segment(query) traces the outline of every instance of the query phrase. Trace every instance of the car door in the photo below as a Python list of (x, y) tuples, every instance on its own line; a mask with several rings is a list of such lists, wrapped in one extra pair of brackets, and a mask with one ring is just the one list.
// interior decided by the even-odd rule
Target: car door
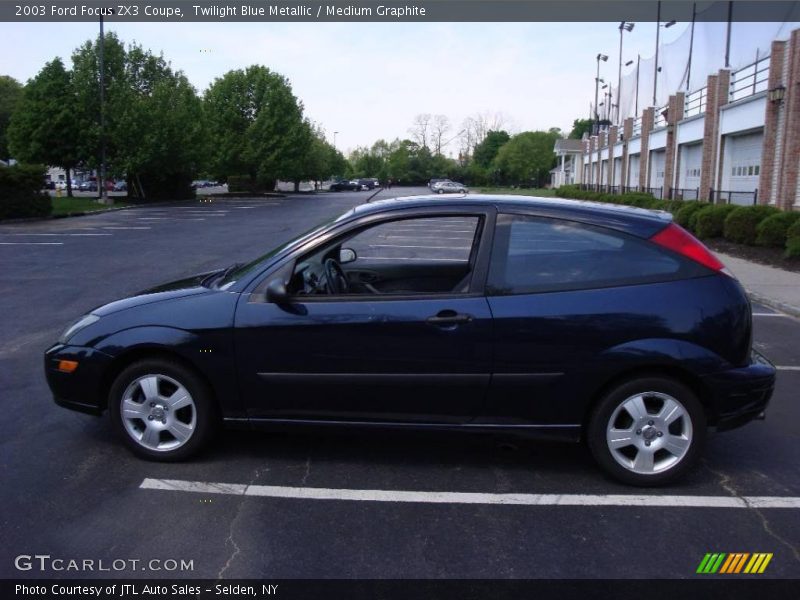
[[(370, 228), (366, 228), (367, 241), (356, 248), (358, 260), (345, 266), (354, 281), (366, 273), (388, 274), (394, 286), (376, 293), (359, 286), (360, 293), (337, 295), (295, 295), (283, 305), (267, 301), (257, 288), (237, 307), (235, 332), (240, 383), (250, 418), (263, 419), (452, 423), (463, 423), (473, 419), (483, 404), (490, 377), (492, 321), (488, 303), (482, 291), (494, 222), (494, 208), (451, 208), (440, 214), (395, 214), (377, 224), (394, 226), (393, 236), (369, 240)], [(311, 242), (311, 251), (300, 250), (263, 278), (261, 289), (276, 277), (284, 279), (310, 255), (318, 251)], [(437, 263), (442, 267), (437, 285), (429, 281)], [(474, 232), (457, 224), (466, 218), (475, 224)], [(362, 229), (358, 221), (340, 239)], [(456, 281), (456, 264), (466, 268)], [(443, 288), (442, 281), (455, 282)]]

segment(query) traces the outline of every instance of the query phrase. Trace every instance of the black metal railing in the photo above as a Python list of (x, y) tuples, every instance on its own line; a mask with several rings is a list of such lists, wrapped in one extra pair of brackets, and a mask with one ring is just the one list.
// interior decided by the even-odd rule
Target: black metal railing
[(700, 188), (674, 188), (670, 190), (669, 199), (676, 200), (700, 200)]
[(756, 205), (758, 200), (758, 189), (749, 192), (739, 191), (713, 190), (713, 188), (709, 190), (709, 202), (716, 203), (746, 205)]
[(655, 197), (659, 199), (663, 199), (663, 186), (661, 187), (645, 187), (641, 188), (641, 192), (649, 193)]

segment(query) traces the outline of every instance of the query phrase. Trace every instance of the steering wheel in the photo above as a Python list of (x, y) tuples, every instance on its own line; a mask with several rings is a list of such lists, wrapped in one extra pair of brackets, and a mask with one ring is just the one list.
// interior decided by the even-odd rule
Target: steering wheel
[(326, 280), (326, 286), (329, 293), (335, 295), (343, 294), (349, 292), (349, 284), (347, 276), (339, 262), (332, 258), (327, 258), (324, 263), (324, 267)]

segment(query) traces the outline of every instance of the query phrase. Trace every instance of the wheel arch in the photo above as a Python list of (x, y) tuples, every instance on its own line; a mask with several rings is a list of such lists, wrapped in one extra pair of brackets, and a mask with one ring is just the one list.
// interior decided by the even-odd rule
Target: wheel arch
[(200, 368), (178, 352), (162, 346), (154, 345), (144, 345), (131, 348), (120, 354), (115, 356), (105, 373), (100, 383), (99, 398), (101, 410), (106, 410), (108, 406), (108, 399), (113, 383), (124, 370), (134, 363), (150, 359), (158, 359), (176, 363), (189, 370), (205, 385), (220, 415), (222, 412), (220, 402), (212, 382)]
[(681, 383), (687, 387), (696, 395), (704, 410), (708, 425), (715, 425), (717, 417), (712, 401), (713, 394), (700, 377), (688, 370), (675, 365), (649, 365), (647, 366), (636, 366), (617, 373), (605, 380), (592, 394), (582, 421), (582, 432), (586, 432), (592, 415), (600, 402), (611, 390), (629, 380), (647, 377), (659, 377), (673, 379)]

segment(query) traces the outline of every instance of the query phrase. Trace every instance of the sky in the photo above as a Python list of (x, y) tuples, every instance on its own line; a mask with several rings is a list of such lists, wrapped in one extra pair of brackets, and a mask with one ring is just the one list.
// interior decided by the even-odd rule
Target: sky
[[(124, 42), (134, 41), (156, 53), (162, 53), (175, 69), (182, 70), (200, 93), (227, 71), (260, 63), (286, 76), (304, 105), (307, 116), (322, 127), (330, 141), (345, 153), (359, 146), (370, 146), (378, 139), (407, 138), (415, 115), (422, 113), (446, 115), (452, 124), (451, 138), (458, 133), (465, 118), (479, 112), (502, 113), (511, 132), (560, 128), (568, 133), (574, 119), (588, 117), (593, 98), (597, 52), (609, 55), (609, 61), (601, 64), (601, 76), (616, 83), (619, 51), (619, 23), (213, 23), (106, 23), (106, 31), (115, 31)], [(68, 66), (72, 50), (99, 33), (97, 23), (0, 23), (0, 72), (23, 82), (35, 75), (46, 62), (60, 55)], [(654, 54), (656, 23), (640, 23), (624, 37), (623, 61)], [(661, 43), (668, 43), (687, 28), (686, 23), (662, 30)], [(448, 151), (458, 152), (454, 142)]]

